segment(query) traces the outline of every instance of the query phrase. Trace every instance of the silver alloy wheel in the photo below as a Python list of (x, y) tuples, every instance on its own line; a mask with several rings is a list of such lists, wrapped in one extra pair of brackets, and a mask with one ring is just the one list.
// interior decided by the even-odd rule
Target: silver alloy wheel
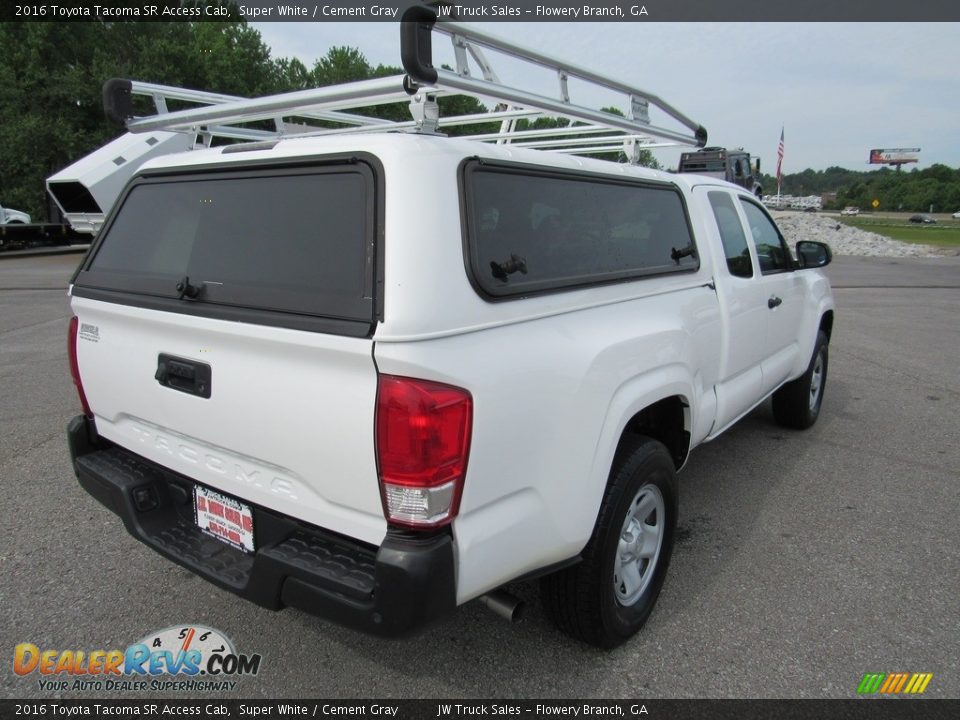
[(645, 591), (653, 577), (660, 554), (666, 522), (664, 499), (659, 489), (650, 483), (640, 488), (630, 505), (621, 530), (614, 566), (614, 590), (617, 601), (621, 606), (628, 607), (633, 605)]
[(810, 412), (816, 412), (818, 409), (823, 380), (823, 372), (824, 362), (822, 349), (818, 352), (811, 376), (810, 385), (809, 406)]

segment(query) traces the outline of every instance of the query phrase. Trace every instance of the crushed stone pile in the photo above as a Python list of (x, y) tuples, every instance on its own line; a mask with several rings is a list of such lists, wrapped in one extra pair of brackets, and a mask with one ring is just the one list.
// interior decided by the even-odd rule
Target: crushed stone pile
[(887, 237), (843, 224), (835, 217), (800, 212), (794, 213), (773, 213), (777, 223), (791, 247), (801, 240), (810, 240), (828, 243), (835, 255), (872, 256), (885, 257), (940, 257), (957, 254), (956, 250), (940, 247), (900, 242)]

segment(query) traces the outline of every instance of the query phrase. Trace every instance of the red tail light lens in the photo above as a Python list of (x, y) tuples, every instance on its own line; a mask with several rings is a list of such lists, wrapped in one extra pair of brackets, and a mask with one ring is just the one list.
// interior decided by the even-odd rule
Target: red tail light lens
[(70, 320), (68, 338), (68, 354), (72, 379), (76, 387), (83, 410), (85, 415), (89, 417), (93, 415), (91, 411), (83, 388), (78, 365), (77, 349), (79, 322), (77, 317), (73, 316)]
[(398, 376), (381, 375), (379, 379), (375, 426), (377, 457), (385, 514), (389, 522), (415, 527), (436, 527), (449, 523), (457, 515), (468, 460), (472, 427), (472, 397), (466, 390), (448, 385)]

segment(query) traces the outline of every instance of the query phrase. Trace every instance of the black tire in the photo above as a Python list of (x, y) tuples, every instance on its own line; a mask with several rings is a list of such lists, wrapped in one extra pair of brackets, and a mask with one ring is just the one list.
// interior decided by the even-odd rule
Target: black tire
[[(675, 467), (670, 453), (662, 443), (647, 437), (638, 436), (636, 441), (620, 451), (613, 467), (594, 530), (578, 564), (541, 579), (541, 594), (545, 612), (564, 633), (597, 647), (612, 648), (626, 641), (642, 627), (652, 611), (664, 581), (674, 543), (678, 502)], [(659, 549), (646, 561), (638, 556), (645, 547), (633, 539), (639, 581), (633, 585), (634, 596), (629, 596), (628, 589), (615, 573), (623, 574), (624, 565), (621, 542), (641, 522), (651, 531), (660, 526), (658, 544), (652, 532), (641, 530), (639, 536)], [(662, 502), (662, 517), (659, 505), (638, 520), (634, 516), (635, 507), (643, 515), (647, 503), (656, 503), (657, 494)]]
[(827, 378), (828, 360), (828, 339), (826, 333), (821, 330), (818, 335), (810, 363), (804, 375), (784, 385), (773, 394), (773, 411), (777, 423), (785, 427), (802, 430), (811, 427), (817, 420), (822, 403)]

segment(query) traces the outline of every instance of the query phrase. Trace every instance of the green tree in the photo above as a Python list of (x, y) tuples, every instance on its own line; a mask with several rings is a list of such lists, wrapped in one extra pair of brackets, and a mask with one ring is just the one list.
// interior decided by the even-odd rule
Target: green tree
[(274, 61), (276, 91), (281, 92), (296, 91), (314, 87), (310, 70), (297, 58), (281, 58)]
[(363, 54), (357, 49), (344, 46), (336, 46), (329, 49), (326, 55), (316, 62), (311, 73), (314, 86), (324, 86), (343, 83), (371, 78), (372, 69)]
[[(66, 23), (0, 23), (0, 107), (0, 202), (30, 212), (37, 221), (46, 218), (45, 178), (123, 132), (109, 125), (102, 114), (101, 87), (110, 77), (125, 77), (146, 81), (240, 95), (256, 95), (275, 91), (279, 83), (278, 71), (257, 31), (238, 22)], [(136, 107), (153, 113), (150, 102)]]

